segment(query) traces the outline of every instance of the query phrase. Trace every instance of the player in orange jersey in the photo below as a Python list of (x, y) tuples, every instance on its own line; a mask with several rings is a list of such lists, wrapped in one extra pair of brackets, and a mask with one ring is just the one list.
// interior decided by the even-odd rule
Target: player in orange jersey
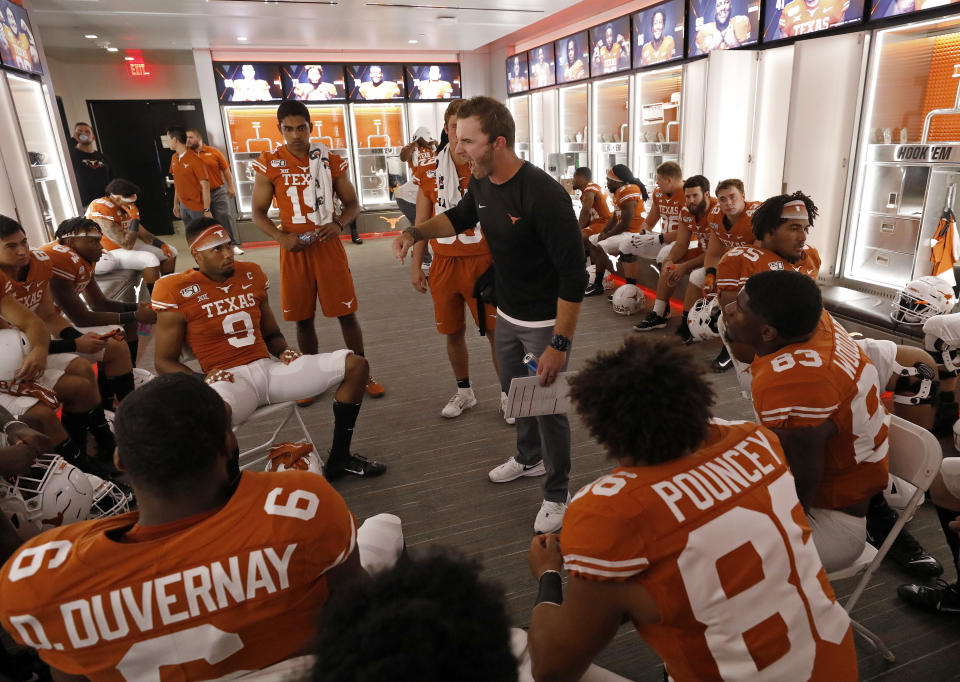
[(745, 15), (735, 15), (731, 17), (732, 7), (732, 0), (715, 0), (715, 21), (704, 24), (697, 32), (695, 41), (698, 50), (697, 54), (704, 54), (717, 49), (731, 49), (739, 47), (751, 39), (753, 35), (751, 22), (749, 17)]
[[(263, 233), (280, 244), (281, 304), (283, 319), (296, 322), (298, 344), (301, 352), (312, 355), (320, 351), (314, 320), (318, 298), (324, 317), (337, 317), (346, 347), (360, 357), (364, 355), (362, 330), (356, 316), (358, 303), (346, 254), (339, 237), (344, 225), (350, 224), (359, 214), (359, 202), (347, 171), (347, 161), (332, 152), (323, 144), (309, 142), (312, 129), (308, 108), (302, 103), (287, 100), (277, 108), (278, 127), (286, 143), (273, 152), (263, 152), (258, 160), (251, 163), (256, 172), (252, 204), (254, 222)], [(385, 394), (382, 385), (370, 378), (367, 387), (368, 395), (377, 398)], [(276, 200), (281, 218), (279, 228), (267, 214)], [(342, 206), (339, 215), (334, 212), (335, 197)], [(311, 154), (317, 170), (316, 177), (311, 170)]]
[[(572, 398), (581, 417), (618, 465), (611, 473), (582, 488), (572, 500), (560, 535), (540, 535), (531, 542), (530, 567), (540, 586), (528, 633), (535, 680), (577, 679), (627, 619), (664, 661), (666, 676), (679, 682), (724, 679), (857, 680), (857, 663), (850, 620), (827, 581), (799, 501), (787, 457), (773, 431), (753, 423), (712, 421), (713, 390), (689, 353), (665, 341), (631, 339), (617, 351), (601, 353), (570, 381)], [(630, 387), (659, 385), (668, 376), (672, 401)], [(561, 593), (560, 568), (569, 574), (566, 594)]]
[(880, 399), (880, 379), (876, 368), (843, 328), (822, 308), (820, 293), (814, 280), (798, 272), (774, 270), (753, 275), (724, 311), (725, 333), (741, 361), (751, 361), (752, 391), (755, 411), (763, 424), (773, 429), (780, 439), (796, 481), (797, 493), (810, 521), (814, 541), (827, 572), (850, 565), (863, 552), (867, 530), (865, 517), (872, 497), (886, 487), (888, 479), (887, 438), (889, 416)]
[(136, 493), (139, 511), (55, 528), (30, 540), (0, 569), (0, 624), (19, 643), (36, 649), (58, 679), (83, 679), (92, 681), (224, 679), (274, 666), (261, 679), (285, 679), (286, 662), (309, 651), (317, 634), (317, 618), (328, 598), (353, 580), (363, 579), (363, 531), (341, 497), (321, 476), (304, 471), (228, 473), (238, 447), (223, 402), (215, 391), (190, 376), (170, 375), (157, 378), (136, 391), (121, 405), (117, 417), (117, 465), (125, 471)]
[(369, 68), (369, 73), (370, 81), (362, 82), (359, 88), (359, 93), (361, 98), (365, 100), (382, 100), (393, 99), (401, 96), (401, 91), (396, 82), (391, 80), (385, 82), (382, 67), (378, 65), (371, 65)]
[(431, 65), (428, 70), (428, 80), (419, 80), (417, 85), (420, 95), (420, 99), (428, 100), (441, 99), (450, 99), (454, 90), (450, 82), (442, 79), (439, 65)]
[(601, 189), (600, 185), (592, 181), (592, 172), (589, 167), (581, 166), (575, 170), (572, 183), (574, 189), (581, 192), (580, 198), (581, 208), (578, 221), (582, 231), (586, 249), (590, 249), (589, 237), (602, 231), (612, 216), (607, 194)]
[[(476, 282), (492, 265), (492, 257), (481, 227), (477, 226), (458, 235), (428, 240), (434, 256), (430, 269), (429, 290), (433, 301), (437, 331), (446, 337), (446, 349), (458, 389), (441, 411), (442, 417), (455, 418), (478, 403), (469, 379), (469, 356), (465, 338), (464, 304), (468, 308), (475, 322), (489, 340), (494, 369), (498, 371), (495, 347), (496, 309), (485, 305), (480, 308), (474, 294)], [(415, 224), (419, 224), (456, 205), (466, 192), (471, 174), (469, 160), (455, 152), (459, 141), (457, 134), (457, 113), (465, 100), (456, 100), (447, 107), (444, 114), (444, 127), (450, 143), (429, 161), (416, 167), (414, 177), (419, 189), (417, 200)], [(413, 245), (411, 285), (419, 292), (426, 294), (429, 282), (421, 267), (428, 242), (424, 240)], [(506, 394), (501, 392), (501, 403), (506, 402)]]
[(335, 84), (323, 81), (323, 65), (308, 65), (304, 67), (308, 81), (299, 81), (294, 84), (293, 91), (293, 98), (298, 100), (309, 101), (324, 101), (338, 98), (338, 92)]
[(259, 406), (310, 397), (337, 385), (334, 397), (334, 435), (326, 470), (329, 480), (346, 474), (370, 477), (384, 473), (385, 465), (350, 453), (351, 439), (369, 374), (366, 360), (344, 348), (331, 353), (305, 355), (288, 347), (270, 308), (267, 296), (268, 281), (260, 267), (253, 263), (235, 262), (228, 232), (212, 219), (198, 219), (186, 227), (186, 237), (198, 268), (165, 277), (158, 282), (152, 304), (158, 315), (155, 368), (161, 374), (194, 372), (180, 360), (186, 345), (197, 358), (207, 382), (221, 395), (230, 408), (233, 424), (242, 424)]
[(592, 59), (595, 71), (604, 74), (616, 72), (621, 66), (624, 59), (629, 65), (630, 41), (621, 34), (615, 34), (613, 24), (607, 24), (604, 30), (604, 38), (598, 41), (594, 47)]
[(661, 9), (654, 12), (651, 22), (652, 39), (642, 46), (641, 55), (641, 65), (645, 66), (667, 61), (676, 55), (676, 44), (672, 35), (664, 35), (665, 23), (665, 14)]
[(566, 49), (566, 59), (561, 82), (572, 82), (586, 77), (586, 67), (583, 61), (577, 54), (577, 47), (574, 40), (570, 39), (567, 44)]
[(29, 72), (33, 69), (33, 63), (31, 55), (31, 46), (30, 41), (26, 34), (22, 31), (16, 17), (11, 8), (7, 5), (5, 18), (6, 22), (3, 28), (7, 44), (8, 44), (13, 61), (13, 66)]
[(508, 77), (509, 89), (511, 93), (517, 93), (522, 92), (528, 89), (528, 76), (521, 71), (520, 56), (514, 56), (512, 66), (512, 71), (508, 72)]
[(791, 0), (782, 10), (779, 20), (777, 38), (793, 37), (805, 34), (829, 29), (841, 24), (849, 7), (849, 0)]
[[(645, 185), (633, 175), (631, 170), (623, 164), (617, 164), (607, 171), (606, 178), (607, 189), (613, 198), (614, 213), (599, 232), (588, 237), (587, 241), (590, 258), (596, 269), (593, 282), (587, 285), (584, 296), (594, 296), (603, 293), (602, 281), (607, 271), (616, 272), (616, 265), (608, 258), (607, 253), (614, 255), (620, 252), (620, 245), (642, 231), (644, 203), (649, 197)], [(632, 257), (623, 259), (622, 271), (628, 283), (636, 284), (637, 269)]]

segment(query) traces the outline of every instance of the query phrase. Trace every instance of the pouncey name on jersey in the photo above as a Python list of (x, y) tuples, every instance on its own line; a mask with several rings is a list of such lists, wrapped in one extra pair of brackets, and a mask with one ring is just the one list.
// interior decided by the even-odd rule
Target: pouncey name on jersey
[(260, 329), (262, 302), (267, 299), (268, 279), (259, 266), (248, 262), (236, 262), (234, 274), (223, 282), (215, 282), (196, 269), (165, 276), (156, 282), (151, 305), (160, 314), (170, 311), (178, 312), (186, 318), (186, 341), (205, 373), (244, 365), (270, 356)]
[(633, 623), (638, 632), (665, 662), (668, 675), (678, 682), (727, 679), (856, 680), (856, 659), (849, 619), (827, 581), (779, 441), (771, 431), (750, 422), (716, 422), (708, 429), (708, 437), (693, 454), (651, 466), (620, 467), (577, 492), (566, 513), (561, 538), (564, 566), (571, 575), (591, 581), (635, 581), (651, 595), (660, 609), (660, 622), (648, 624)]

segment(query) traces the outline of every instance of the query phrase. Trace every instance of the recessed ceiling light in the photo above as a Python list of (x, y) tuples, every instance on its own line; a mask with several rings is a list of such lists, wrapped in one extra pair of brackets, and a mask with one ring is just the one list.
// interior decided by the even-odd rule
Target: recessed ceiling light
[(241, 41), (247, 41), (249, 37), (245, 36), (238, 36), (237, 35), (236, 40)]
[(408, 42), (410, 44), (417, 44), (419, 40), (415, 39), (409, 39)]
[(97, 39), (98, 37), (98, 35), (94, 34), (86, 34), (83, 36), (87, 39)]
[(116, 47), (108, 47), (105, 49), (109, 52), (116, 52), (120, 49)]
[(130, 56), (126, 56), (123, 58), (127, 61), (134, 61), (134, 57)]

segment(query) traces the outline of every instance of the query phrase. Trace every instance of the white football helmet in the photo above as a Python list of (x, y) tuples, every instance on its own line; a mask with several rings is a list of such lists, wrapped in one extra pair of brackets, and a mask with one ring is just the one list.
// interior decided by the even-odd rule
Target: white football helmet
[(323, 476), (323, 464), (312, 443), (300, 441), (295, 443), (285, 442), (274, 445), (269, 452), (265, 470), (269, 472), (280, 472), (291, 470), (309, 471)]
[(0, 331), (0, 380), (7, 381), (12, 381), (16, 373), (20, 368), (24, 358), (31, 348), (26, 336), (17, 329), (5, 329)]
[(632, 254), (649, 259), (656, 259), (663, 245), (660, 235), (652, 233), (625, 233), (628, 237), (620, 248), (621, 252), (627, 254)]
[(936, 315), (927, 319), (923, 324), (924, 340), (924, 348), (932, 354), (945, 369), (941, 373), (941, 378), (946, 375), (953, 376), (960, 374), (960, 312), (950, 314)]
[[(945, 457), (941, 463), (941, 477), (948, 492), (956, 498), (960, 500), (960, 457)], [(956, 444), (957, 427), (956, 423), (954, 427), (955, 441), (955, 448)]]
[(147, 370), (140, 368), (133, 368), (132, 372), (133, 372), (135, 388), (140, 388), (154, 378), (156, 376)]
[[(38, 456), (27, 474), (18, 476), (11, 480), (0, 479), (0, 499), (7, 500), (1, 507), (9, 514), (9, 509), (24, 516), (22, 526), (31, 536), (44, 530), (86, 519), (90, 511), (93, 500), (93, 489), (86, 475), (57, 455), (46, 454)], [(12, 498), (19, 497), (23, 503), (22, 507)]]
[(622, 315), (632, 315), (641, 311), (644, 307), (645, 299), (643, 292), (634, 284), (625, 284), (616, 289), (612, 296), (612, 305), (615, 312)]
[(688, 315), (688, 326), (694, 341), (702, 341), (719, 337), (718, 322), (721, 312), (718, 296), (714, 295), (697, 300)]
[(956, 302), (952, 287), (944, 280), (938, 277), (930, 276), (924, 276), (910, 282), (901, 290), (892, 304), (893, 310), (890, 315), (894, 320), (910, 325), (920, 325), (933, 316), (948, 313), (952, 310)]
[(109, 517), (129, 512), (134, 509), (133, 495), (125, 492), (118, 486), (111, 482), (90, 474), (86, 474), (93, 491), (91, 507), (87, 519), (95, 519)]

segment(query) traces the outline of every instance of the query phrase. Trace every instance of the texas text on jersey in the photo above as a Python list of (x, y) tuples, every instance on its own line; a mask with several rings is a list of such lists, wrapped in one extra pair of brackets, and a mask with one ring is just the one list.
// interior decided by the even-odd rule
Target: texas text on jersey
[(726, 291), (739, 292), (751, 275), (767, 271), (794, 271), (805, 274), (815, 280), (818, 276), (821, 263), (819, 253), (813, 246), (805, 245), (801, 258), (795, 264), (784, 259), (776, 253), (762, 247), (736, 247), (726, 252), (718, 264), (716, 282), (718, 291)]
[(0, 624), (20, 642), (36, 648), (45, 662), (65, 673), (83, 675), (95, 682), (218, 679), (231, 674), (260, 669), (294, 656), (310, 646), (316, 631), (317, 613), (330, 595), (325, 573), (345, 561), (356, 545), (356, 522), (343, 500), (322, 477), (310, 472), (286, 471), (282, 473), (243, 473), (231, 499), (220, 509), (162, 526), (136, 527), (136, 513), (68, 525), (43, 533), (23, 545), (0, 572)]
[(152, 298), (152, 306), (157, 312), (176, 311), (186, 318), (186, 340), (205, 373), (244, 365), (270, 356), (260, 330), (261, 304), (267, 297), (268, 280), (259, 266), (248, 262), (236, 262), (234, 274), (221, 283), (215, 282), (196, 269), (165, 276), (156, 282)]
[(75, 290), (78, 294), (82, 294), (93, 277), (95, 267), (89, 263), (71, 248), (58, 242), (52, 242), (39, 247), (41, 251), (49, 257), (52, 267), (52, 274), (54, 278), (74, 283)]
[(636, 581), (655, 599), (661, 613), (660, 623), (634, 625), (639, 633), (664, 660), (669, 678), (680, 681), (750, 678), (804, 680), (856, 679), (856, 659), (849, 619), (826, 579), (779, 442), (772, 432), (749, 422), (711, 424), (707, 439), (694, 454), (654, 466), (620, 467), (579, 491), (567, 510), (561, 536), (564, 566), (571, 575), (594, 581)]
[[(274, 152), (263, 151), (258, 160), (250, 162), (256, 172), (266, 176), (274, 186), (274, 196), (279, 208), (281, 227), (285, 232), (312, 232), (320, 226), (316, 223), (316, 194), (310, 172), (309, 160), (297, 157), (289, 151), (286, 145), (282, 145)], [(328, 154), (328, 163), (332, 181), (347, 170), (348, 165), (346, 160), (332, 152)]]
[(679, 228), (681, 210), (685, 204), (684, 190), (680, 188), (671, 195), (667, 194), (657, 186), (653, 193), (653, 201), (659, 210), (659, 214), (661, 218), (661, 229), (664, 235), (669, 234), (675, 231)]
[(841, 24), (849, 7), (849, 0), (816, 0), (812, 4), (804, 0), (793, 0), (784, 7), (779, 20), (779, 27), (780, 37), (791, 37), (827, 29)]
[(43, 294), (53, 274), (52, 264), (47, 254), (42, 251), (31, 251), (29, 263), (26, 275), (23, 280), (10, 279), (14, 295), (21, 304), (32, 311), (36, 311), (43, 298)]

